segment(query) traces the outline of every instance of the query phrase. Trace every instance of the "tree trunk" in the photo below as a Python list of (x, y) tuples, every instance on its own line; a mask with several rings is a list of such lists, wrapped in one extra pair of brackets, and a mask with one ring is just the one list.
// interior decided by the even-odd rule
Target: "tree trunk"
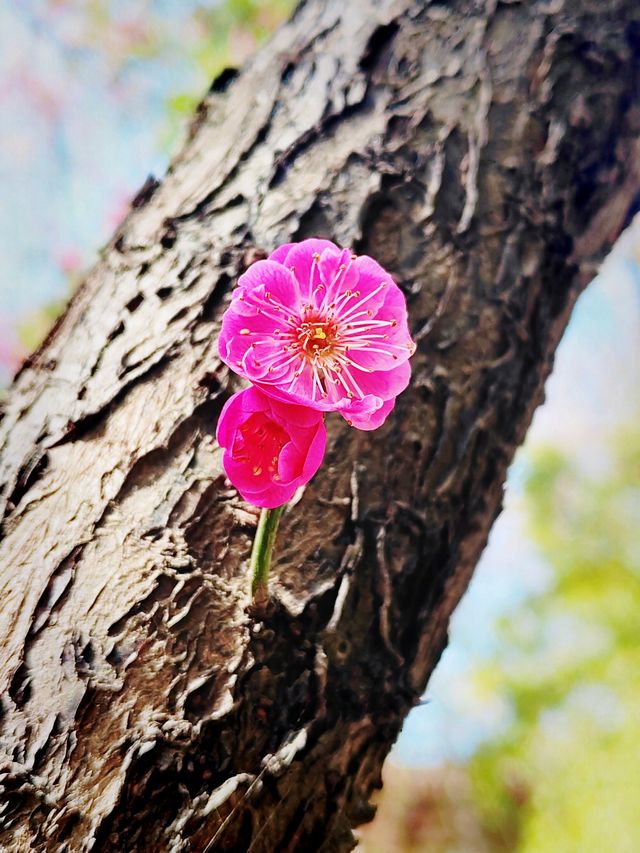
[[(467, 585), (500, 506), (507, 467), (533, 415), (574, 300), (629, 217), (640, 183), (640, 20), (634, 0), (485, 0), (308, 0), (239, 75), (225, 71), (200, 106), (185, 146), (162, 182), (147, 181), (128, 216), (39, 352), (23, 367), (8, 397), (0, 428), (2, 509), (0, 659), (2, 677), (0, 843), (6, 851), (344, 851), (354, 846), (350, 827), (372, 816), (368, 799), (405, 716), (421, 695), (447, 640), (448, 618)], [(272, 576), (272, 599), (261, 609), (249, 606), (247, 564), (257, 515), (225, 482), (213, 433), (220, 407), (238, 383), (215, 356), (219, 322), (234, 281), (249, 262), (280, 243), (320, 235), (377, 258), (392, 272), (408, 297), (412, 331), (419, 345), (410, 386), (381, 430), (363, 434), (330, 415), (327, 459), (311, 485), (283, 517)]]

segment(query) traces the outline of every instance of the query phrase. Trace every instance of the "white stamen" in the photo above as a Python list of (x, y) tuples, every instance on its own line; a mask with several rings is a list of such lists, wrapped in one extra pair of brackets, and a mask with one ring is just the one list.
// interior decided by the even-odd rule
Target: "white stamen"
[[(387, 282), (381, 282), (377, 288), (372, 291), (349, 309), (345, 314), (340, 317), (341, 321), (345, 322), (354, 311), (359, 308), (372, 298), (378, 293), (385, 287), (387, 286)], [(356, 316), (360, 316), (359, 314)]]

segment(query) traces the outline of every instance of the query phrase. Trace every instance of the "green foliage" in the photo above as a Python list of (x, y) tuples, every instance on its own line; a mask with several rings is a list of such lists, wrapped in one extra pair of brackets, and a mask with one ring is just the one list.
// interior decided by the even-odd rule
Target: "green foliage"
[(56, 319), (64, 309), (65, 301), (59, 300), (48, 304), (32, 312), (21, 322), (17, 326), (17, 337), (25, 352), (29, 353), (37, 349), (46, 337)]
[(622, 853), (640, 850), (640, 822), (636, 816), (640, 797), (640, 645), (638, 623), (640, 607), (640, 433), (634, 426), (615, 438), (607, 459), (598, 460), (598, 472), (592, 476), (571, 466), (556, 450), (536, 454), (527, 484), (531, 534), (554, 572), (549, 588), (510, 615), (501, 628), (507, 651), (478, 677), (482, 683), (499, 684), (513, 711), (513, 722), (500, 740), (483, 748), (472, 758), (469, 768), (475, 794), (475, 805), (494, 850), (517, 850), (523, 853)]

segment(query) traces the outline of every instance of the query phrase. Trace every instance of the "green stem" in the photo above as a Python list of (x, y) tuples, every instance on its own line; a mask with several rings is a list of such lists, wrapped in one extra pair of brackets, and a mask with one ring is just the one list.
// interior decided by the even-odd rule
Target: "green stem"
[(251, 570), (251, 592), (253, 600), (264, 599), (268, 598), (268, 577), (272, 554), (280, 517), (284, 509), (284, 505), (273, 509), (262, 509), (256, 532), (252, 550), (250, 566)]

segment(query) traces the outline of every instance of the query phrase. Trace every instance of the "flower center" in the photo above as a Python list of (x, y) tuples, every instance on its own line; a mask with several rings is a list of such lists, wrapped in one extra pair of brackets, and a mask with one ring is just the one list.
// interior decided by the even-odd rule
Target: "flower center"
[(257, 477), (266, 470), (274, 479), (278, 479), (277, 474), (278, 461), (281, 450), (289, 442), (289, 437), (284, 429), (274, 422), (269, 420), (264, 413), (258, 412), (251, 415), (239, 428), (233, 450), (233, 455), (236, 460), (252, 464), (252, 473)]
[(296, 336), (301, 351), (309, 361), (313, 361), (320, 357), (326, 357), (331, 355), (337, 343), (339, 337), (335, 323), (321, 319), (316, 320), (305, 320), (298, 326)]

